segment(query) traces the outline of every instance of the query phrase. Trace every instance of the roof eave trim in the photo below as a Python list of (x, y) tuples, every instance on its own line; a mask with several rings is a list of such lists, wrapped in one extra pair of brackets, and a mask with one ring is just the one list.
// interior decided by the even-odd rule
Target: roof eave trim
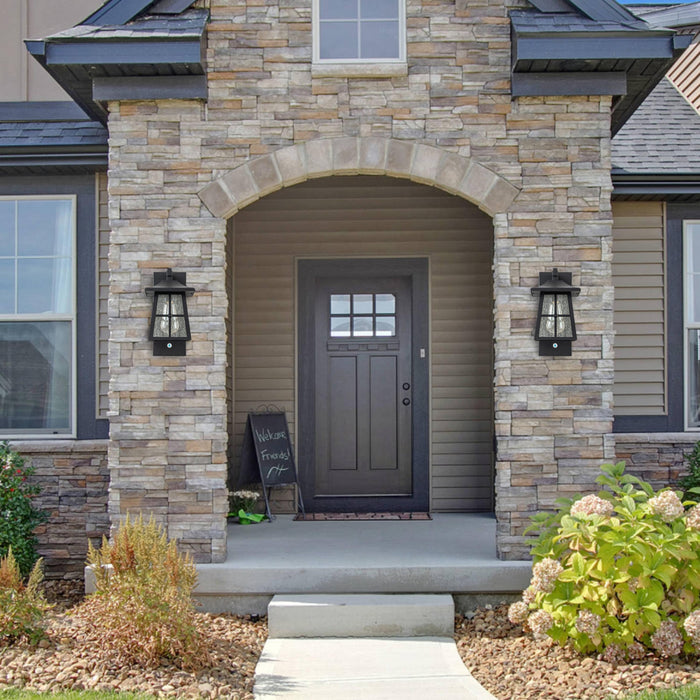
[(613, 195), (637, 195), (647, 194), (670, 195), (691, 194), (700, 193), (700, 173), (676, 173), (670, 174), (658, 173), (638, 174), (612, 171)]
[(183, 39), (179, 38), (154, 40), (75, 42), (49, 43), (44, 50), (46, 65), (69, 65), (100, 64), (106, 65), (155, 64), (203, 64), (203, 43), (201, 37)]
[(547, 60), (628, 60), (666, 58), (671, 58), (676, 47), (673, 32), (641, 37), (634, 31), (624, 36), (595, 35), (586, 37), (565, 35), (549, 36), (524, 35), (516, 33), (516, 41), (513, 54), (513, 68), (516, 69), (521, 61)]
[(625, 72), (566, 72), (512, 73), (512, 93), (513, 97), (534, 96), (591, 95), (625, 95), (627, 91), (627, 76)]

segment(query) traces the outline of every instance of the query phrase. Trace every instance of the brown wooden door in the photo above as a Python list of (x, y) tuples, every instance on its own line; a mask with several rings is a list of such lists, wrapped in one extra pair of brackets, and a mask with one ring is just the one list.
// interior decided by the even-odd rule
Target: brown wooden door
[[(300, 381), (313, 381), (313, 391), (305, 392), (311, 405), (302, 407), (302, 440), (307, 444), (303, 454), (313, 465), (301, 470), (305, 488), (304, 498), (310, 502), (312, 510), (410, 510), (420, 501), (427, 501), (427, 493), (415, 494), (414, 423), (417, 415), (427, 417), (427, 412), (422, 404), (416, 414), (414, 374), (427, 367), (425, 343), (419, 349), (414, 342), (414, 280), (411, 266), (401, 275), (402, 261), (348, 260), (339, 268), (338, 261), (304, 261), (316, 268), (312, 283), (299, 285), (309, 299), (301, 306), (311, 312), (313, 319), (300, 319), (302, 325), (312, 329), (308, 342), (299, 347), (313, 369), (301, 372)], [(427, 384), (427, 377), (419, 379), (418, 397), (424, 402), (423, 389)], [(416, 351), (423, 356), (417, 366), (414, 357)], [(427, 464), (420, 463), (419, 471), (427, 471)]]

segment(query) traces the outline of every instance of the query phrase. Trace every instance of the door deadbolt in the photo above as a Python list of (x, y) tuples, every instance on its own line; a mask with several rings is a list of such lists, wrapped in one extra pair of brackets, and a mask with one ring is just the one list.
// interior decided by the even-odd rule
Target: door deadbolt
[(402, 385), (403, 390), (407, 390), (406, 391), (410, 389), (410, 384), (406, 382)]

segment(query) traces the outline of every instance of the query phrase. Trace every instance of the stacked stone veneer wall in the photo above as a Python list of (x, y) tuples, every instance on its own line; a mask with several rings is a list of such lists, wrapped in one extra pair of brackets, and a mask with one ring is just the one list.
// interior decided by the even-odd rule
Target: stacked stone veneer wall
[(690, 453), (700, 438), (700, 434), (690, 433), (645, 433), (641, 434), (617, 434), (615, 451), (617, 459), (625, 462), (627, 471), (651, 483), (655, 489), (676, 485), (679, 477), (687, 472), (685, 455)]
[(108, 486), (109, 478), (107, 464), (107, 441), (51, 441), (11, 442), (12, 446), (36, 469), (32, 480), (41, 486), (41, 493), (36, 500), (36, 506), (48, 512), (49, 520), (37, 529), (39, 544), (38, 552), (44, 559), (44, 570), (47, 578), (82, 579), (89, 541), (97, 546), (103, 535), (109, 535), (109, 519), (107, 511)]
[[(526, 555), (522, 532), (533, 512), (591, 484), (601, 461), (611, 456), (612, 324), (609, 97), (559, 97), (510, 99), (510, 26), (505, 3), (492, 0), (407, 0), (407, 70), (383, 78), (361, 70), (351, 76), (322, 74), (311, 66), (311, 0), (211, 0), (207, 55), (209, 101), (139, 101), (110, 103), (109, 209), (112, 232), (110, 248), (110, 510), (113, 520), (138, 510), (153, 511), (198, 559), (220, 561), (225, 555), (227, 411), (227, 220), (240, 208), (274, 190), (314, 177), (362, 173), (411, 178), (463, 196), (491, 215), (494, 223), (495, 423), (498, 441), (496, 493), (500, 553), (508, 558)], [(570, 272), (583, 291), (576, 304), (579, 335), (572, 358), (539, 358), (531, 333), (537, 306), (529, 291), (541, 271), (556, 266)], [(190, 304), (193, 337), (185, 358), (155, 358), (146, 337), (150, 307), (143, 291), (155, 270), (169, 267), (186, 272), (196, 292)]]

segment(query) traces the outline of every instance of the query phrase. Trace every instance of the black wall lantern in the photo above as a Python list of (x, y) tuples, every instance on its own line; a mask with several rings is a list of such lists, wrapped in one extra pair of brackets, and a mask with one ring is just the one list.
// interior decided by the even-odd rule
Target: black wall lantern
[(145, 293), (149, 296), (153, 296), (153, 303), (150, 327), (149, 339), (153, 341), (153, 355), (158, 356), (167, 355), (182, 356), (186, 354), (185, 342), (191, 339), (189, 320), (188, 316), (186, 298), (194, 294), (194, 288), (186, 286), (186, 273), (174, 273), (168, 268), (167, 272), (154, 272), (154, 286), (145, 288)]
[(531, 288), (531, 295), (539, 294), (539, 304), (535, 332), (535, 339), (539, 341), (539, 356), (568, 356), (572, 355), (571, 342), (577, 338), (571, 297), (580, 295), (580, 288), (571, 286), (572, 277), (571, 273), (559, 272), (555, 267), (552, 272), (540, 272), (539, 277), (539, 286)]

